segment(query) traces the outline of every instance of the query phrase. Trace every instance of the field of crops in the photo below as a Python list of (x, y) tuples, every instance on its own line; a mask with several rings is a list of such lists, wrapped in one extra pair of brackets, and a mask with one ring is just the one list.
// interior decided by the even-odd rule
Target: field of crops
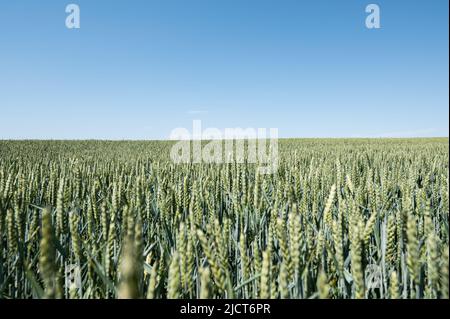
[(341, 139), (280, 140), (279, 149), (279, 169), (274, 175), (256, 174), (256, 164), (173, 164), (168, 157), (172, 142), (40, 141), (0, 141), (0, 298), (394, 298), (449, 298), (449, 263), (448, 138), (438, 139), (347, 140)]

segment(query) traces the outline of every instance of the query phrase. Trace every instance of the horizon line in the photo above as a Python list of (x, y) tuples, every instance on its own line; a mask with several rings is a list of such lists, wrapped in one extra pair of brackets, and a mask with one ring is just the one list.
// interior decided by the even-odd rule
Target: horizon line
[[(54, 138), (56, 139), (36, 138), (0, 138), (0, 142), (14, 141), (19, 142), (36, 141), (61, 142), (82, 141), (125, 142), (129, 141), (130, 142), (134, 141), (137, 142), (167, 142), (190, 141), (207, 141), (246, 140), (258, 140), (271, 139), (269, 138), (244, 138), (222, 139), (152, 139), (135, 139), (125, 138), (121, 139), (99, 138), (89, 138), (85, 139), (81, 138), (67, 139)], [(300, 139), (307, 140), (323, 140), (327, 139), (338, 140), (360, 140), (364, 139), (375, 140), (387, 140), (391, 139), (398, 140), (405, 139), (403, 140), (414, 139), (449, 139), (449, 136), (431, 136), (399, 137), (384, 137), (386, 136), (380, 137), (369, 137), (359, 136), (357, 137), (277, 137), (278, 140)]]

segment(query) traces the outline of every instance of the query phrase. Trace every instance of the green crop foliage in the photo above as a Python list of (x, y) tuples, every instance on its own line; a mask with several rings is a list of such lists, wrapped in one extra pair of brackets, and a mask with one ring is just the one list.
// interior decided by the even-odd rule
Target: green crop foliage
[(287, 139), (279, 141), (279, 166), (276, 174), (257, 174), (258, 165), (249, 163), (199, 164), (174, 164), (169, 155), (173, 142), (103, 141), (0, 141), (0, 298), (345, 298), (448, 298), (449, 203), (448, 198), (448, 138), (432, 139)]

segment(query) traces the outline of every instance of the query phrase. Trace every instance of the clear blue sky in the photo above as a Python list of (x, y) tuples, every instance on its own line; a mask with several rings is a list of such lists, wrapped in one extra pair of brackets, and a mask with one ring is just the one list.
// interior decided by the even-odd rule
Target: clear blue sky
[[(313, 0), (113, 0), (79, 0), (57, 1), (13, 0), (0, 3), (0, 139), (16, 138), (71, 139), (97, 138), (108, 139), (166, 139), (175, 127), (185, 127), (192, 130), (192, 120), (201, 119), (204, 127), (230, 128), (235, 127), (278, 128), (281, 137), (448, 136), (449, 95), (448, 0)], [(365, 6), (375, 2), (381, 7), (381, 30), (365, 29)], [(70, 30), (65, 27), (65, 6), (70, 3), (79, 4), (81, 11), (81, 30)]]

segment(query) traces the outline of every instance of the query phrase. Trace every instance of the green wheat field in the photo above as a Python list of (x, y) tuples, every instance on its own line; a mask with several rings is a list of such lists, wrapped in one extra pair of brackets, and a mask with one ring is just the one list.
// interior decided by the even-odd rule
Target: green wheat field
[(306, 299), (329, 298), (359, 299), (364, 298), (449, 298), (449, 138), (427, 139), (293, 139), (279, 140), (279, 170), (273, 175), (257, 174), (257, 164), (173, 164), (168, 156), (173, 142), (45, 141), (0, 141), (0, 298), (157, 298), (302, 298)]

